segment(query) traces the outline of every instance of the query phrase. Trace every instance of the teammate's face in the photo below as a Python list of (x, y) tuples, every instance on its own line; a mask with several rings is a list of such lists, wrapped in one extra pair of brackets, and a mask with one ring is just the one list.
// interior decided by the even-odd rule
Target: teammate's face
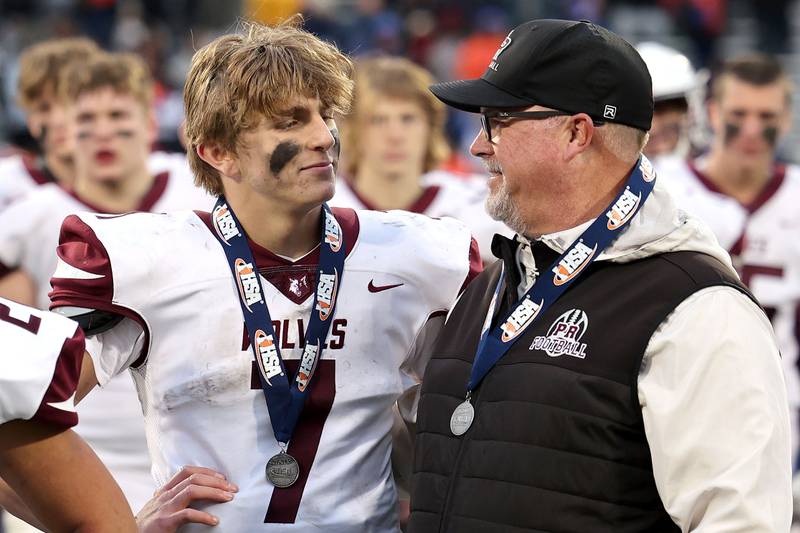
[(644, 152), (647, 157), (652, 159), (661, 156), (668, 155), (675, 151), (686, 129), (687, 113), (680, 110), (670, 109), (664, 111), (654, 112), (651, 128), (649, 132), (649, 139), (645, 147)]
[(357, 151), (360, 159), (359, 167), (370, 174), (401, 175), (412, 173), (419, 175), (422, 171), (430, 134), (430, 126), (424, 111), (417, 103), (411, 100), (392, 98), (381, 98), (375, 95), (365, 107), (362, 118), (357, 126), (359, 130), (359, 146), (350, 148)]
[(62, 158), (70, 158), (74, 149), (74, 138), (69, 131), (70, 123), (67, 116), (65, 107), (54, 97), (52, 90), (46, 90), (29, 111), (26, 118), (29, 131), (32, 136), (40, 142), (42, 149), (46, 155)]
[(784, 85), (780, 83), (758, 86), (729, 77), (724, 80), (719, 99), (712, 101), (709, 106), (709, 114), (715, 136), (714, 145), (716, 150), (723, 150), (728, 160), (744, 166), (771, 161), (774, 156), (778, 141), (788, 131), (790, 113), (787, 105)]
[(336, 126), (331, 112), (323, 106), (317, 98), (294, 97), (277, 116), (261, 120), (257, 127), (241, 134), (234, 158), (238, 180), (228, 186), (246, 186), (281, 206), (290, 207), (304, 207), (318, 205), (330, 199), (334, 195), (335, 177), (338, 155)]
[[(546, 233), (553, 209), (557, 209), (564, 190), (559, 184), (557, 165), (561, 158), (555, 137), (560, 117), (544, 120), (523, 120), (514, 118), (499, 120), (491, 119), (492, 142), (488, 141), (485, 132), (479, 131), (470, 148), (471, 154), (482, 159), (489, 174), (488, 184), (489, 194), (486, 203), (487, 212), (494, 218), (505, 223), (516, 232), (530, 235)], [(545, 111), (542, 107), (534, 106), (524, 111)]]
[(101, 88), (95, 91), (84, 93), (75, 101), (71, 115), (74, 125), (76, 144), (75, 156), (76, 174), (87, 179), (102, 181), (117, 181), (145, 171), (147, 158), (156, 134), (155, 120), (150, 112), (132, 95), (117, 92), (111, 88)]

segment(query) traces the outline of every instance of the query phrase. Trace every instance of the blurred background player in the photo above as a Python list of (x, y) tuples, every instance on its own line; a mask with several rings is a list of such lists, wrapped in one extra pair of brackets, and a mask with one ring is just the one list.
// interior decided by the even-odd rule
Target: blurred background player
[(69, 134), (66, 113), (58, 96), (63, 72), (73, 63), (84, 64), (91, 55), (100, 51), (94, 42), (85, 37), (48, 40), (30, 47), (21, 55), (17, 88), (17, 102), (25, 114), (28, 131), (36, 143), (38, 153), (19, 153), (0, 160), (0, 210), (38, 185), (57, 182), (70, 187), (74, 176), (73, 139)]
[(84, 355), (84, 335), (75, 322), (53, 313), (37, 310), (0, 298), (0, 338), (4, 347), (0, 359), (0, 483), (7, 482), (16, 493), (16, 498), (3, 490), (1, 503), (22, 514), (47, 531), (62, 532), (84, 531), (116, 533), (137, 531), (129, 506), (119, 488), (93, 452), (71, 429), (79, 420), (74, 407), (75, 395)]
[[(164, 172), (154, 175), (148, 170), (147, 159), (157, 126), (152, 107), (152, 82), (144, 62), (134, 55), (98, 52), (85, 62), (66, 72), (61, 97), (73, 124), (74, 140), (75, 180), (71, 192), (53, 184), (39, 187), (0, 214), (0, 261), (7, 271), (15, 267), (30, 276), (37, 289), (34, 305), (40, 308), (48, 307), (49, 278), (57, 267), (56, 251), (61, 223), (70, 214), (82, 211), (121, 213), (140, 210), (161, 212), (176, 209), (209, 208), (213, 201), (206, 193), (195, 187), (186, 175)], [(155, 487), (150, 474), (150, 464), (145, 441), (143, 418), (131, 377), (126, 374), (118, 377), (80, 405), (81, 423), (76, 429), (89, 443), (112, 472), (136, 512), (150, 498)], [(0, 296), (7, 285), (5, 279), (0, 279)]]
[(693, 125), (690, 121), (696, 120), (697, 111), (695, 103), (699, 101), (699, 78), (689, 59), (677, 50), (655, 42), (642, 42), (636, 48), (647, 65), (653, 82), (654, 113), (649, 140), (644, 150), (645, 155), (658, 167), (658, 160), (663, 157), (688, 157), (692, 148), (690, 129)]
[(712, 81), (710, 101), (708, 107), (710, 124), (714, 134), (708, 155), (695, 159), (663, 161), (659, 173), (671, 187), (679, 205), (704, 219), (731, 255), (742, 279), (764, 307), (773, 325), (781, 350), (793, 424), (793, 449), (796, 459), (798, 446), (798, 408), (800, 404), (800, 379), (798, 375), (798, 338), (800, 334), (800, 183), (800, 167), (778, 163), (775, 156), (778, 144), (790, 130), (793, 85), (775, 58), (757, 54), (737, 57), (724, 63)]
[(346, 118), (342, 129), (343, 161), (335, 195), (330, 205), (360, 209), (388, 210), (400, 209), (435, 217), (451, 216), (467, 224), (478, 243), (485, 261), (494, 261), (491, 251), (491, 240), (495, 233), (512, 234), (505, 225), (491, 219), (484, 209), (486, 188), (484, 180), (475, 176), (455, 174), (439, 169), (451, 153), (444, 131), (446, 108), (427, 88), (435, 81), (427, 71), (406, 59), (398, 57), (377, 57), (359, 60), (356, 65), (353, 111)]

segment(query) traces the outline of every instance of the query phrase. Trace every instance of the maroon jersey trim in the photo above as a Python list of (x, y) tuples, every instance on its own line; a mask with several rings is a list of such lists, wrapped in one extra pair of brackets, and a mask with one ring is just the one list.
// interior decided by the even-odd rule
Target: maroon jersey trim
[(113, 273), (107, 251), (92, 229), (76, 215), (69, 215), (63, 222), (57, 250), (58, 258), (76, 268), (98, 275), (103, 277), (95, 279), (51, 278), (51, 285), (53, 289), (49, 294), (51, 302), (50, 309), (61, 307), (79, 307), (109, 312), (132, 319), (140, 325), (145, 334), (143, 352), (131, 366), (136, 369), (146, 362), (150, 341), (150, 332), (146, 322), (141, 315), (130, 309), (113, 303), (114, 292)]
[[(439, 194), (440, 186), (436, 185), (424, 188), (420, 196), (409, 206), (401, 209), (414, 213), (424, 214)], [(365, 209), (370, 210), (383, 210), (378, 208), (362, 196), (351, 183), (344, 181), (345, 186), (348, 187), (357, 200), (362, 204)]]
[(478, 244), (474, 237), (472, 236), (469, 251), (469, 269), (465, 279), (459, 291), (459, 295), (464, 291), (471, 281), (481, 273), (484, 267)]
[[(785, 180), (786, 170), (786, 166), (782, 164), (776, 164), (773, 169), (772, 176), (761, 191), (753, 201), (748, 204), (741, 204), (751, 216), (754, 213), (770, 200), (777, 192)], [(726, 196), (730, 196), (725, 193), (703, 172), (696, 167), (693, 161), (688, 161), (689, 168), (704, 187), (710, 191)]]
[(42, 185), (49, 183), (56, 183), (57, 181), (53, 174), (47, 170), (46, 166), (43, 165), (41, 160), (36, 156), (32, 154), (24, 154), (20, 157), (22, 158), (23, 166), (35, 183)]
[[(313, 294), (316, 282), (316, 271), (319, 260), (319, 246), (316, 247), (304, 256), (294, 261), (279, 256), (248, 238), (248, 242), (259, 270), (266, 280), (287, 298), (296, 304), (300, 304)], [(345, 242), (345, 253), (349, 255), (357, 240), (360, 230), (360, 226), (357, 214), (353, 209), (345, 208), (331, 208), (342, 229)], [(196, 215), (200, 218), (210, 231), (214, 232), (213, 225), (210, 212), (195, 211)]]
[(18, 268), (16, 267), (10, 267), (5, 264), (1, 261), (0, 262), (0, 279), (1, 279), (13, 272)]
[[(163, 195), (167, 187), (169, 180), (169, 172), (164, 171), (156, 175), (150, 188), (141, 200), (139, 204), (133, 211), (150, 212), (154, 205)], [(85, 206), (90, 210), (97, 213), (111, 213), (108, 209), (100, 207), (83, 198), (71, 190), (66, 192), (80, 203)], [(122, 214), (115, 212), (113, 214)]]
[(77, 327), (75, 334), (64, 342), (55, 365), (53, 376), (41, 402), (38, 409), (31, 419), (55, 425), (66, 429), (75, 426), (78, 422), (78, 415), (74, 411), (62, 410), (48, 404), (66, 401), (74, 395), (78, 384), (85, 348), (85, 341), (83, 331)]

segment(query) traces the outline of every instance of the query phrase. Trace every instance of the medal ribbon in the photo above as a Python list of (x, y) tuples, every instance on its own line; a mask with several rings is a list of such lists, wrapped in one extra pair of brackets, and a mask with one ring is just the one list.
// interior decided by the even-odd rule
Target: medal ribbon
[(503, 357), (529, 326), (547, 310), (622, 232), (640, 209), (653, 189), (656, 175), (647, 157), (641, 156), (628, 178), (622, 191), (610, 205), (554, 263), (538, 277), (534, 284), (523, 296), (516, 305), (505, 314), (494, 329), (490, 330), (491, 319), (505, 275), (501, 271), (483, 328), (468, 384), (468, 395), (476, 388), (499, 359)]
[(341, 227), (328, 206), (323, 204), (323, 220), (320, 244), (319, 276), (314, 296), (314, 306), (305, 335), (305, 346), (296, 376), (290, 383), (276, 338), (260, 278), (245, 232), (224, 197), (220, 196), (213, 210), (212, 217), (216, 235), (224, 250), (234, 279), (238, 287), (240, 302), (251, 345), (259, 371), (259, 376), (277, 442), (284, 444), (289, 442), (303, 409), (306, 396), (332, 322), (338, 290), (344, 270), (345, 250)]

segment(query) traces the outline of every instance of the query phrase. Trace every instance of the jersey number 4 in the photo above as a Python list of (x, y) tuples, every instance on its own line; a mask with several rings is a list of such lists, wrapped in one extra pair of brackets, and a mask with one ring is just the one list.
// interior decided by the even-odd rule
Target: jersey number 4
[[(295, 523), (296, 518), (307, 480), (317, 452), (324, 424), (331, 410), (335, 394), (335, 360), (320, 360), (315, 371), (310, 393), (306, 400), (304, 408), (287, 451), (291, 455), (297, 460), (300, 466), (299, 478), (290, 488), (274, 488), (264, 521), (266, 523)], [(299, 360), (284, 360), (288, 375), (295, 376), (299, 364)], [(254, 360), (251, 375), (251, 388), (262, 390)]]
[(41, 323), (41, 318), (34, 315), (29, 315), (27, 321), (22, 320), (11, 316), (11, 308), (3, 303), (0, 303), (0, 320), (5, 322), (22, 328), (30, 332), (35, 335), (38, 333)]

